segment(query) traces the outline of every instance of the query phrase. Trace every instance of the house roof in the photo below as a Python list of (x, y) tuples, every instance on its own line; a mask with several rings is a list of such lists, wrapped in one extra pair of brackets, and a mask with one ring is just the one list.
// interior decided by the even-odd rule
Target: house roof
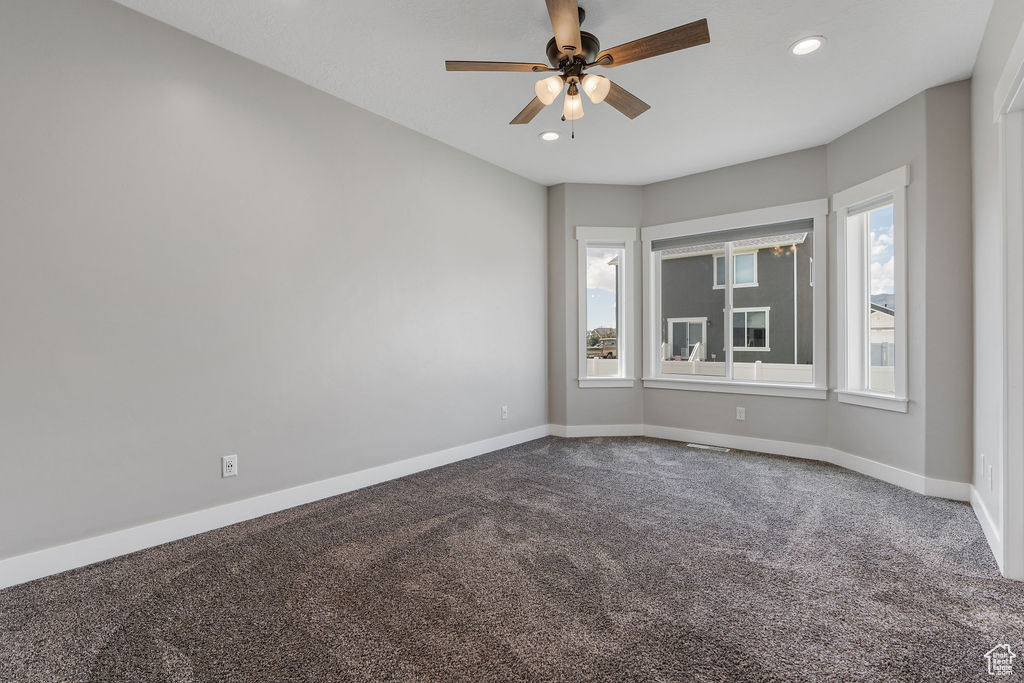
[(894, 317), (895, 313), (893, 309), (874, 303), (870, 304), (871, 311), (883, 313)]
[[(805, 243), (808, 233), (806, 232), (781, 234), (736, 241), (732, 242), (735, 250), (752, 250), (796, 245)], [(663, 259), (678, 258), (685, 258), (703, 255), (718, 254), (724, 253), (726, 246), (725, 242), (710, 243), (666, 249), (661, 252)]]

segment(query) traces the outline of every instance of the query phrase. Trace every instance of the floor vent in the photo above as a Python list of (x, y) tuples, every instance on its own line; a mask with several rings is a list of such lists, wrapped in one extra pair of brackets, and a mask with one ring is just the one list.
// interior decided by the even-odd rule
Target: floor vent
[(730, 448), (709, 445), (693, 443), (686, 443), (685, 446), (693, 448), (707, 450), (722, 452), (729, 452)]

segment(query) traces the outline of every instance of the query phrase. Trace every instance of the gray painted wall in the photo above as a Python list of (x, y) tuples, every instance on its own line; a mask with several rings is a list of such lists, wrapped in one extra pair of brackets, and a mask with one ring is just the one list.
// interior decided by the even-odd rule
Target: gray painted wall
[[(973, 376), (976, 390), (973, 410), (974, 420), (974, 473), (976, 481), (982, 481), (980, 455), (987, 455), (987, 464), (993, 466), (993, 487), (978, 486), (977, 490), (998, 527), (1002, 529), (1000, 492), (1003, 487), (1002, 455), (1006, 446), (1004, 439), (1008, 426), (1006, 420), (1005, 382), (1008, 370), (1004, 340), (1007, 331), (1005, 290), (1008, 274), (1005, 265), (1005, 232), (1003, 224), (1003, 206), (1004, 196), (1000, 175), (1001, 154), (999, 129), (995, 121), (994, 99), (996, 86), (1015, 40), (1024, 23), (1024, 4), (1018, 0), (995, 0), (976, 64), (972, 86), (972, 108), (971, 135), (973, 194), (973, 233), (974, 361)], [(1018, 412), (1013, 420), (1021, 419)]]
[[(0, 4), (0, 410), (0, 558), (547, 423), (546, 189), (105, 0), (6, 0)], [(219, 457), (232, 452), (241, 456), (238, 478), (219, 478)], [(502, 404), (510, 405), (509, 421), (499, 419)], [(517, 353), (500, 354), (511, 342)]]
[[(577, 226), (606, 227), (639, 227), (641, 217), (641, 188), (629, 186), (564, 184), (549, 188), (549, 278), (550, 296), (554, 306), (564, 309), (564, 316), (559, 320), (551, 319), (552, 333), (549, 351), (551, 368), (564, 367), (564, 374), (550, 376), (551, 423), (556, 424), (581, 425), (602, 424), (639, 424), (642, 420), (643, 391), (638, 382), (635, 388), (594, 388), (580, 389), (578, 385), (578, 256), (575, 232)], [(640, 291), (640, 249), (637, 247), (633, 267), (633, 285), (635, 293)], [(640, 330), (642, 308), (638, 303), (633, 306), (632, 324), (635, 330)], [(635, 377), (641, 377), (641, 358), (637, 356), (634, 368)]]
[[(643, 187), (643, 225), (655, 225), (817, 199), (827, 196), (825, 147), (818, 147)], [(645, 389), (643, 397), (645, 422), (649, 424), (814, 444), (827, 444), (826, 405), (824, 401), (654, 389)], [(747, 408), (747, 419), (742, 422), (734, 420), (736, 405)]]
[[(920, 474), (925, 473), (925, 359), (927, 300), (925, 273), (927, 250), (927, 234), (926, 93), (920, 94), (831, 143), (827, 149), (829, 194), (848, 188), (903, 165), (910, 165), (910, 183), (907, 189), (908, 379), (909, 413), (903, 414), (839, 403), (831, 396), (828, 415), (830, 443), (833, 447)], [(836, 339), (837, 283), (836, 252), (833, 244), (829, 251), (830, 315), (829, 339)], [(838, 374), (836, 358), (832, 353), (829, 368), (830, 385), (835, 387)], [(962, 320), (971, 318), (969, 309), (956, 316)], [(830, 217), (830, 236), (835, 234), (835, 218)]]

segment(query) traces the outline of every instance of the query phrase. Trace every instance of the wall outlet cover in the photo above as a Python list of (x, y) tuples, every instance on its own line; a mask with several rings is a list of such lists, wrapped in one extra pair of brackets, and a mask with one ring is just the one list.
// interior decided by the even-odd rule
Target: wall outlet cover
[(227, 455), (222, 457), (222, 478), (231, 477), (238, 475), (238, 455)]

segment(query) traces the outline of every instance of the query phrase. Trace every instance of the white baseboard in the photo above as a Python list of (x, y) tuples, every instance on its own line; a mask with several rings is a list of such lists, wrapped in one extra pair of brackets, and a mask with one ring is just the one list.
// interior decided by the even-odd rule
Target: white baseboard
[(568, 438), (626, 436), (642, 436), (747, 450), (827, 462), (927, 495), (971, 501), (991, 546), (1001, 563), (1001, 541), (988, 512), (969, 484), (933, 479), (825, 446), (643, 424), (589, 425), (570, 426), (550, 424), (499, 436), (328, 479), (286, 489), (5, 559), (0, 561), (0, 589), (194, 535), (300, 505), (480, 455), (549, 435)]
[(551, 424), (550, 429), (550, 435), (566, 438), (596, 437), (631, 436), (644, 436), (644, 425), (640, 424), (587, 425), (561, 425)]
[(966, 501), (971, 499), (971, 485), (963, 482), (955, 482), (931, 478), (823, 445), (807, 444), (745, 436), (724, 434), (655, 425), (624, 425), (552, 426), (552, 435), (574, 437), (634, 435), (641, 435), (675, 441), (696, 443), (793, 457), (830, 463), (926, 495)]
[(1003, 546), (999, 527), (996, 523), (976, 489), (972, 485), (970, 495), (970, 503), (981, 526), (987, 541), (995, 557), (1000, 572), (1004, 571), (1003, 556)]
[(323, 480), (289, 488), (234, 502), (5, 559), (0, 561), (0, 589), (194, 535), (293, 507), (473, 457), (549, 435), (551, 427), (547, 424)]

